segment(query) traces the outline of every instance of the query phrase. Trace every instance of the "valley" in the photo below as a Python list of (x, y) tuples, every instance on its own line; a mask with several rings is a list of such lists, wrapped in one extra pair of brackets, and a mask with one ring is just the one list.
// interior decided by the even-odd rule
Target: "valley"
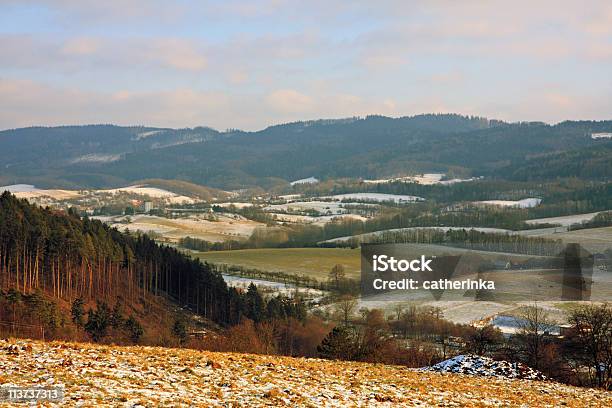
[[(519, 135), (524, 141), (537, 134), (543, 144), (559, 145), (555, 137), (565, 137), (568, 150), (589, 151), (601, 139), (582, 139), (583, 122), (546, 127), (491, 124), (471, 130), (471, 120), (452, 117), (468, 128), (437, 128), (426, 133), (447, 141), (459, 136), (463, 145), (454, 159), (441, 153), (425, 167), (389, 162), (379, 167), (366, 164), (362, 168), (351, 160), (369, 143), (364, 139), (335, 158), (332, 167), (315, 162), (287, 170), (284, 157), (240, 158), (241, 164), (216, 175), (201, 176), (197, 163), (218, 166), (208, 152), (193, 153), (202, 146), (223, 151), (236, 141), (247, 146), (252, 142), (239, 132), (174, 140), (174, 130), (148, 130), (122, 147), (132, 152), (107, 151), (111, 161), (80, 150), (78, 157), (50, 172), (61, 179), (0, 175), (0, 179), (14, 182), (3, 187), (6, 214), (30, 214), (29, 205), (38, 206), (43, 222), (32, 227), (19, 216), (5, 216), (4, 241), (11, 244), (16, 238), (8, 232), (13, 218), (21, 224), (25, 244), (6, 251), (0, 245), (0, 301), (7, 306), (0, 332), (11, 335), (60, 340), (92, 340), (97, 343), (141, 344), (201, 349), (367, 361), (416, 367), (468, 351), (534, 364), (521, 336), (526, 324), (525, 313), (545, 313), (551, 322), (542, 341), (569, 354), (561, 331), (572, 325), (572, 313), (584, 303), (563, 301), (559, 260), (567, 244), (578, 243), (594, 257), (590, 305), (604, 305), (610, 295), (612, 183), (594, 169), (586, 179), (540, 177), (535, 169), (532, 179), (498, 172), (518, 151), (483, 162), (472, 161), (469, 152), (484, 134)], [(448, 282), (494, 278), (497, 286), (494, 295), (476, 296), (472, 290), (439, 292), (422, 288), (409, 294), (394, 290), (367, 296), (361, 291), (361, 246), (368, 244), (403, 244), (411, 249), (404, 255), (461, 258)], [(424, 123), (437, 124), (440, 117), (402, 119), (367, 118), (345, 123), (288, 124), (260, 132), (264, 144), (274, 144), (277, 137), (313, 131), (341, 132), (367, 125), (398, 126), (414, 136), (404, 136), (418, 145)], [(554, 378), (569, 383), (594, 382), (587, 365), (577, 371), (556, 360), (544, 363), (547, 376), (562, 364), (566, 374)], [(163, 163), (174, 149), (181, 150), (186, 173), (176, 180)], [(137, 172), (139, 160), (159, 162), (163, 171)], [(53, 245), (64, 238), (71, 254), (63, 258)], [(67, 318), (81, 298), (82, 318)], [(41, 312), (37, 296), (44, 298), (51, 311)], [(133, 165), (116, 175), (126, 156)], [(304, 163), (297, 152), (283, 152), (298, 163)], [(302, 143), (322, 148), (323, 138)], [(375, 358), (359, 350), (376, 348)], [(63, 234), (48, 233), (47, 222)], [(153, 145), (162, 134), (168, 144)], [(329, 351), (323, 351), (326, 341), (336, 345)], [(258, 168), (258, 159), (272, 167)], [(67, 131), (66, 138), (82, 137)]]
[(612, 81), (612, 4), (603, 0), (551, 2), (316, 2), (238, 1), (0, 1), (0, 406), (73, 407), (522, 407), (612, 407)]

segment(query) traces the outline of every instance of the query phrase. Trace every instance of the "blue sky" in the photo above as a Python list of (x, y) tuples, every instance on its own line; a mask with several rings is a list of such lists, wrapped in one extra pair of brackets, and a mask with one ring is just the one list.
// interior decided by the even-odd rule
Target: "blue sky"
[(605, 1), (574, 2), (554, 1), (318, 1), (164, 1), (146, 0), (122, 1), (58, 0), (54, 1), (0, 0), (0, 129), (24, 126), (95, 123), (181, 127), (204, 125), (219, 128), (259, 129), (268, 125), (297, 120), (382, 114), (396, 117), (431, 112), (453, 112), (509, 120), (539, 120), (553, 123), (566, 119), (612, 119), (612, 3)]

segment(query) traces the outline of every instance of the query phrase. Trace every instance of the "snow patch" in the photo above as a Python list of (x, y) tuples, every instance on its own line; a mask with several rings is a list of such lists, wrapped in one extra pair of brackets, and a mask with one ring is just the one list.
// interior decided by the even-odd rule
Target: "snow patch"
[(308, 177), (308, 178), (296, 180), (290, 183), (291, 186), (302, 184), (315, 184), (319, 182), (319, 181), (317, 178), (313, 177)]
[(137, 136), (136, 140), (140, 140), (157, 134), (163, 132), (163, 130), (153, 130), (155, 131), (150, 131), (138, 133)]
[(493, 205), (505, 207), (528, 208), (532, 208), (538, 206), (542, 200), (538, 198), (527, 198), (520, 200), (515, 201), (507, 200), (494, 200), (478, 201), (474, 203), (476, 204), (489, 205)]
[(396, 177), (385, 179), (362, 180), (364, 183), (371, 184), (380, 184), (396, 182), (415, 183), (423, 185), (433, 185), (437, 184), (444, 185), (451, 185), (456, 183), (472, 181), (480, 179), (480, 177), (475, 177), (464, 179), (457, 178), (446, 180), (442, 180), (445, 175), (444, 173), (426, 173), (420, 175)]
[(58, 200), (62, 200), (74, 198), (80, 196), (80, 192), (71, 190), (51, 189), (47, 190), (43, 189), (39, 189), (32, 185), (24, 184), (17, 184), (1, 187), (0, 188), (0, 192), (8, 191), (15, 195), (17, 198), (34, 199), (45, 197), (49, 197)]
[(137, 195), (148, 196), (152, 198), (156, 198), (165, 199), (174, 204), (187, 203), (193, 203), (195, 200), (189, 197), (179, 195), (169, 191), (158, 188), (152, 187), (148, 187), (141, 185), (136, 185), (114, 189), (104, 190), (99, 191), (115, 194), (121, 192), (125, 192)]
[(505, 361), (497, 361), (487, 357), (468, 354), (469, 355), (459, 355), (429, 367), (422, 368), (423, 371), (432, 371), (444, 373), (456, 373), (481, 376), (510, 378), (515, 379), (545, 380), (546, 378), (542, 373), (520, 363), (513, 363)]
[(537, 224), (541, 223), (558, 224), (562, 226), (569, 226), (574, 224), (578, 224), (583, 222), (592, 220), (599, 212), (592, 212), (594, 213), (578, 214), (564, 216), (533, 219), (525, 221), (528, 224)]
[(90, 154), (81, 156), (71, 160), (71, 164), (82, 163), (108, 163), (116, 161), (122, 158), (122, 154), (106, 154), (108, 155), (100, 154)]
[(352, 201), (363, 201), (367, 202), (371, 201), (376, 202), (393, 202), (398, 204), (409, 203), (420, 201), (425, 201), (425, 199), (421, 197), (408, 195), (400, 195), (377, 193), (351, 193), (347, 194), (342, 194), (326, 197), (336, 201), (341, 201), (345, 200)]
[(12, 185), (4, 186), (0, 187), (0, 192), (8, 191), (11, 193), (28, 192), (32, 192), (37, 190), (34, 185), (24, 184), (14, 184), (16, 185)]

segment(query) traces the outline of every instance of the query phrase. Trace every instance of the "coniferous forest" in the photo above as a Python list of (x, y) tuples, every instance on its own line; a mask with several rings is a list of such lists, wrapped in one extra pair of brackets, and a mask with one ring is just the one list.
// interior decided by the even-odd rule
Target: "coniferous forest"
[[(25, 296), (35, 293), (42, 293), (57, 300), (61, 300), (74, 304), (74, 300), (113, 304), (120, 298), (126, 303), (144, 302), (156, 296), (164, 297), (220, 325), (238, 324), (243, 316), (255, 321), (264, 320), (267, 316), (265, 312), (266, 304), (255, 289), (243, 293), (228, 287), (221, 276), (211, 266), (189, 258), (175, 249), (157, 244), (145, 235), (131, 235), (111, 228), (98, 221), (81, 218), (72, 211), (64, 212), (36, 207), (5, 192), (0, 197), (0, 290), (5, 293), (18, 293)], [(297, 317), (304, 314), (291, 305), (284, 305), (282, 314)], [(269, 313), (279, 314), (277, 309)]]

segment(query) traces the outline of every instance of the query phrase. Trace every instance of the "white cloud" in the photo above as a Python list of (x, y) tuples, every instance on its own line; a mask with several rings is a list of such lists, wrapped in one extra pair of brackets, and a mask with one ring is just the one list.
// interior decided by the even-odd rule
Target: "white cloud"
[[(612, 83), (606, 71), (612, 70), (612, 7), (605, 1), (592, 1), (587, 8), (579, 1), (468, 1), (464, 2), (383, 0), (375, 3), (360, 0), (332, 3), (316, 0), (304, 3), (279, 0), (173, 3), (151, 0), (94, 2), (90, 0), (48, 0), (0, 1), (0, 14), (6, 7), (5, 20), (12, 18), (11, 12), (25, 3), (41, 5), (40, 26), (28, 28), (28, 20), (12, 34), (9, 29), (0, 32), (0, 78), (21, 78), (1, 81), (0, 128), (18, 124), (106, 122), (147, 123), (169, 126), (209, 125), (221, 128), (229, 127), (256, 128), (281, 121), (373, 114), (403, 115), (442, 110), (496, 116), (511, 120), (535, 119), (553, 121), (560, 118), (607, 117), (612, 110)], [(551, 87), (540, 85), (551, 77), (557, 84)]]
[(1, 79), (0, 84), (0, 123), (3, 128), (37, 125), (52, 125), (90, 123), (107, 123), (111, 122), (125, 125), (144, 124), (179, 127), (209, 124), (213, 126), (221, 126), (230, 120), (229, 99), (227, 95), (215, 92), (197, 91), (189, 89), (177, 89), (153, 92), (135, 92), (124, 90), (110, 93), (86, 91), (75, 89), (53, 87), (27, 80), (15, 80)]
[(161, 39), (153, 42), (150, 46), (145, 48), (144, 54), (152, 61), (160, 61), (170, 67), (182, 70), (186, 70), (197, 71), (202, 70), (207, 67), (207, 60), (202, 52), (198, 51), (193, 45), (188, 42), (177, 39)]
[(313, 102), (312, 98), (295, 90), (289, 89), (280, 89), (282, 90), (277, 90), (271, 93), (266, 99), (269, 105), (276, 111), (284, 113), (310, 113), (313, 108)]
[(90, 55), (95, 53), (98, 49), (99, 45), (99, 41), (95, 39), (89, 38), (78, 37), (73, 39), (68, 40), (61, 48), (61, 52), (66, 55)]

